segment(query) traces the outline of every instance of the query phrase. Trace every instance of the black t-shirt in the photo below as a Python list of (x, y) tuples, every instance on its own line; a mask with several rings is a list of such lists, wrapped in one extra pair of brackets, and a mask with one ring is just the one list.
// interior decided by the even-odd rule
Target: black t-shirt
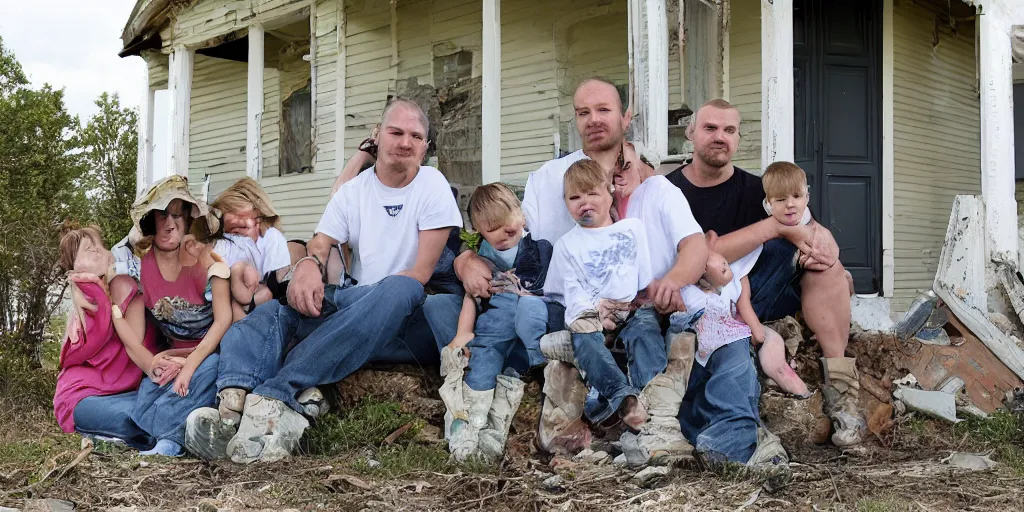
[(667, 179), (681, 190), (686, 198), (695, 219), (704, 231), (714, 230), (718, 235), (724, 235), (762, 220), (767, 217), (762, 205), (765, 196), (760, 178), (738, 167), (734, 167), (734, 173), (729, 179), (718, 185), (704, 188), (693, 185), (681, 172), (685, 164), (667, 175)]

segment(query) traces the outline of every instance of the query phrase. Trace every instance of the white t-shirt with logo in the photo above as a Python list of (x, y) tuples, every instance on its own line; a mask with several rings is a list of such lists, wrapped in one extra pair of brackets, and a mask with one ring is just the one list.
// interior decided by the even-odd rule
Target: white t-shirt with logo
[(674, 266), (677, 256), (679, 242), (688, 236), (704, 233), (694, 218), (688, 203), (680, 189), (663, 176), (655, 175), (644, 180), (629, 197), (625, 217), (639, 219), (645, 225), (649, 247), (652, 273), (657, 278), (662, 278)]
[(351, 274), (359, 285), (372, 285), (388, 276), (413, 268), (418, 251), (419, 232), (430, 230), (462, 226), (462, 218), (448, 182), (441, 172), (432, 167), (421, 166), (413, 180), (403, 188), (390, 188), (381, 183), (373, 166), (342, 186), (328, 204), (316, 230), (342, 243), (348, 243), (354, 254)]
[(564, 176), (569, 167), (577, 161), (588, 158), (581, 149), (561, 158), (552, 160), (546, 163), (538, 170), (530, 174), (527, 181), (522, 207), (528, 230), (535, 240), (547, 240), (553, 244), (577, 225), (565, 205), (564, 192)]
[(637, 292), (646, 288), (653, 278), (645, 228), (638, 219), (625, 219), (606, 227), (598, 228), (584, 228), (577, 225), (559, 239), (555, 244), (547, 280), (544, 287), (545, 297), (560, 302), (566, 307), (565, 318), (566, 325), (570, 325), (586, 310), (595, 309), (601, 298), (621, 302), (631, 302), (636, 296)]

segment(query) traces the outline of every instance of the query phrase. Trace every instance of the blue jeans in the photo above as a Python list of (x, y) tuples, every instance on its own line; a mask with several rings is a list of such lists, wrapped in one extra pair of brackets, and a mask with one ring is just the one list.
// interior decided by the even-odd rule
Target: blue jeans
[(174, 380), (162, 386), (158, 386), (147, 378), (143, 379), (139, 387), (137, 400), (131, 418), (138, 426), (157, 440), (168, 440), (183, 446), (184, 440), (184, 426), (187, 417), (193, 410), (214, 405), (216, 397), (216, 382), (220, 356), (216, 353), (208, 356), (195, 371), (188, 386), (188, 394), (182, 398), (173, 391)]
[(602, 422), (619, 409), (623, 400), (629, 396), (637, 396), (647, 383), (666, 368), (668, 362), (665, 338), (662, 333), (658, 314), (651, 307), (644, 307), (637, 310), (627, 321), (616, 341), (616, 345), (625, 349), (628, 375), (620, 369), (611, 352), (605, 345), (605, 333), (571, 334), (577, 365), (585, 374), (585, 383), (598, 391), (597, 400), (588, 398), (585, 408), (586, 415), (592, 423)]
[(83, 434), (117, 438), (123, 440), (128, 446), (140, 450), (146, 450), (152, 448), (156, 440), (132, 421), (131, 415), (137, 401), (138, 391), (133, 391), (114, 395), (85, 397), (76, 406), (73, 413), (76, 431)]
[[(412, 277), (390, 276), (374, 285), (328, 289), (326, 295), (330, 304), (318, 318), (304, 317), (293, 309), (273, 301), (261, 305), (244, 319), (231, 326), (221, 343), (222, 362), (217, 383), (218, 389), (234, 387), (279, 400), (301, 412), (296, 396), (305, 388), (338, 382), (371, 361), (406, 362), (433, 364), (438, 356), (431, 328), (411, 321), (424, 302), (423, 286)], [(299, 342), (286, 352), (293, 338)], [(450, 324), (457, 325), (457, 317)]]
[[(510, 366), (521, 375), (531, 367), (543, 363), (545, 359), (540, 352), (540, 339), (547, 331), (547, 306), (541, 297), (521, 296), (511, 293), (500, 293), (489, 298), (489, 307), (478, 316), (474, 331), (474, 339), (468, 344), (470, 355), (465, 383), (478, 392), (493, 389), (496, 385), (496, 378), (506, 366)], [(515, 359), (509, 356), (518, 348), (520, 353)], [(521, 345), (515, 342), (522, 339)]]
[(751, 303), (756, 314), (762, 322), (777, 320), (792, 315), (801, 310), (801, 289), (800, 282), (804, 271), (795, 264), (796, 247), (786, 239), (778, 238), (765, 243), (762, 252), (749, 275), (751, 290)]
[[(464, 295), (460, 294), (445, 294), (427, 295), (422, 305), (410, 320), (411, 336), (428, 335), (432, 336), (436, 343), (436, 353), (439, 354), (441, 349), (451, 342), (457, 334), (457, 326), (462, 306)], [(429, 331), (423, 330), (425, 326)]]
[(758, 401), (761, 394), (755, 366), (751, 357), (749, 338), (731, 343), (715, 350), (704, 367), (696, 362), (692, 368), (686, 393), (680, 410), (679, 419), (682, 432), (696, 450), (713, 459), (746, 463), (756, 448), (759, 421)]

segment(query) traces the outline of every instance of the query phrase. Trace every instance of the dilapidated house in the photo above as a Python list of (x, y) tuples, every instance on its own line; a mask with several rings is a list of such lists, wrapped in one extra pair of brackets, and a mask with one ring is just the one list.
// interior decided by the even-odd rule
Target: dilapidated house
[[(955, 194), (979, 194), (985, 200), (986, 255), (1015, 263), (1019, 255), (1015, 206), (1011, 61), (1013, 34), (1024, 22), (1024, 5), (1012, 0), (550, 0), (138, 0), (124, 30), (122, 56), (139, 55), (149, 65), (140, 125), (139, 186), (152, 182), (153, 122), (170, 123), (168, 171), (188, 176), (195, 187), (205, 183), (211, 198), (242, 175), (257, 177), (273, 199), (291, 236), (309, 236), (326, 204), (331, 182), (377, 121), (389, 96), (410, 96), (426, 106), (434, 126), (432, 160), (455, 183), (471, 185), (499, 180), (519, 184), (545, 161), (578, 148), (570, 97), (580, 79), (598, 74), (618, 83), (635, 110), (634, 137), (658, 149), (666, 163), (683, 161), (688, 152), (683, 129), (690, 111), (712, 97), (724, 97), (739, 107), (743, 120), (737, 164), (756, 172), (775, 159), (793, 160), (807, 170), (812, 188), (812, 209), (836, 236), (860, 294), (877, 295), (899, 313), (920, 291), (931, 288)], [(171, 119), (153, 119), (153, 90), (168, 88)]]

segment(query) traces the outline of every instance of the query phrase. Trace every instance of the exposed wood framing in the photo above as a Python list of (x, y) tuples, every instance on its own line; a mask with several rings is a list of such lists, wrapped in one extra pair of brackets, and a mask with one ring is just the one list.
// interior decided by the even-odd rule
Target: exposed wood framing
[(793, 0), (761, 0), (762, 91), (762, 147), (761, 156), (762, 170), (777, 160), (793, 161), (795, 152), (794, 141), (793, 20)]
[(982, 192), (985, 202), (988, 256), (993, 261), (1017, 264), (1018, 256), (1017, 211), (1014, 196), (1014, 128), (1012, 96), (1010, 21), (999, 2), (985, 2), (978, 22), (979, 30), (981, 133), (982, 157), (981, 161), (982, 183)]
[(193, 70), (194, 54), (193, 50), (181, 45), (176, 45), (169, 57), (169, 85), (168, 89), (170, 110), (168, 117), (169, 121), (169, 144), (167, 173), (188, 176), (191, 90)]
[(347, 19), (344, 6), (344, 0), (336, 0), (337, 44), (336, 67), (335, 135), (335, 175), (340, 174), (344, 167), (346, 160), (345, 150), (346, 132), (345, 102), (346, 96), (346, 49), (345, 44)]
[(155, 57), (147, 52), (141, 56), (146, 62), (146, 66), (143, 72), (143, 95), (138, 118), (138, 139), (137, 172), (136, 178), (137, 184), (136, 197), (140, 196), (153, 182), (154, 164), (154, 114), (155, 92), (151, 87), (150, 82), (149, 61)]
[(482, 15), (482, 116), (481, 152), (482, 184), (497, 182), (501, 179), (500, 167), (501, 163), (501, 9), (500, 0), (483, 0)]
[(311, 168), (316, 170), (319, 151), (318, 136), (318, 83), (317, 36), (317, 0), (310, 0), (309, 18), (310, 34), (309, 62), (310, 64), (310, 83), (311, 105), (310, 114), (311, 124), (310, 128), (311, 132)]
[(630, 87), (630, 104), (634, 113), (633, 124), (634, 136), (640, 139), (647, 147), (655, 150), (662, 157), (667, 156), (668, 134), (668, 24), (665, 0), (629, 0), (628, 7)]
[(249, 28), (248, 37), (247, 125), (246, 148), (246, 175), (258, 181), (262, 176), (262, 119), (264, 112), (264, 28), (259, 24), (254, 24)]
[(390, 0), (390, 12), (391, 20), (390, 24), (391, 46), (392, 51), (391, 60), (391, 65), (393, 68), (397, 68), (399, 62), (398, 51), (398, 25), (397, 4), (397, 0)]
[(988, 296), (985, 283), (987, 257), (983, 241), (986, 237), (984, 205), (978, 196), (958, 195), (954, 200), (946, 235), (946, 242), (943, 246), (933, 286), (935, 292), (963, 324), (1011, 370), (1020, 377), (1024, 379), (1024, 351), (1013, 338), (1006, 335), (988, 319)]

